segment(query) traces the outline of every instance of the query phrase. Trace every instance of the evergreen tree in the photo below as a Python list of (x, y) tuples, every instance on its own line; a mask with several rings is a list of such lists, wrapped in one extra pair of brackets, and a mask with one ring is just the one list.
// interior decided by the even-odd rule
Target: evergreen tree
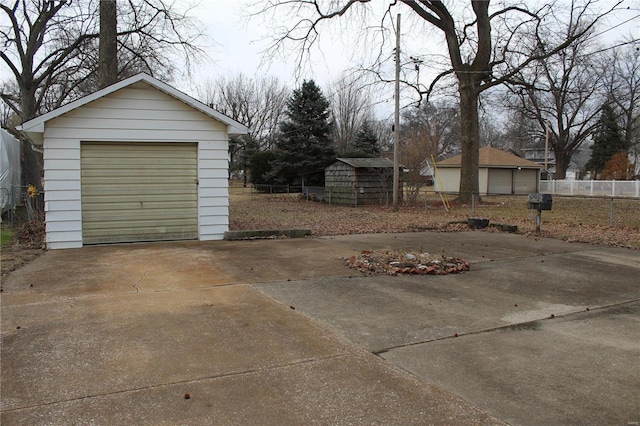
[[(285, 114), (287, 119), (280, 124), (280, 136), (276, 143), (277, 153), (276, 159), (272, 163), (271, 177), (275, 178), (278, 183), (293, 184), (297, 177), (305, 173), (319, 172), (334, 161), (336, 156), (330, 138), (332, 127), (330, 120), (329, 102), (314, 81), (305, 81), (299, 89), (294, 90), (293, 94), (287, 102)], [(320, 181), (306, 183), (313, 184), (324, 184)]]
[(273, 185), (276, 183), (270, 175), (270, 172), (272, 168), (272, 164), (275, 160), (276, 155), (274, 151), (257, 151), (252, 154), (249, 164), (249, 168), (251, 175), (251, 182), (255, 185)]
[(365, 120), (355, 136), (352, 147), (355, 152), (360, 156), (365, 157), (378, 157), (381, 152), (377, 136), (368, 120)]
[(628, 150), (615, 112), (611, 105), (607, 103), (603, 105), (600, 119), (593, 139), (592, 154), (590, 159), (586, 166), (587, 169), (595, 171), (596, 175), (604, 170), (607, 162), (611, 157), (617, 153)]

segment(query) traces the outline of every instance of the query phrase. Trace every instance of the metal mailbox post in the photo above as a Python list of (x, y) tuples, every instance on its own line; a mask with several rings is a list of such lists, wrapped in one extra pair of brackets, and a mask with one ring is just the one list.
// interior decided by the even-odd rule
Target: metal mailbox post
[(551, 194), (532, 193), (528, 195), (528, 205), (529, 209), (533, 209), (537, 210), (536, 221), (536, 232), (539, 233), (540, 232), (541, 218), (541, 214), (542, 210), (552, 210), (553, 199)]

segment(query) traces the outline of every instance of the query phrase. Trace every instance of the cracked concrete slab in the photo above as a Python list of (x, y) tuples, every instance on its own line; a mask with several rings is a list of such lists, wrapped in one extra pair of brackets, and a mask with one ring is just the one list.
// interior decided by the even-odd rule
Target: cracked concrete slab
[[(639, 410), (630, 396), (637, 394), (637, 314), (639, 257), (634, 251), (513, 235), (481, 232), (382, 234), (287, 240), (196, 242), (119, 245), (47, 252), (4, 281), (0, 302), (1, 420), (3, 424), (499, 424), (595, 424), (637, 421)], [(398, 249), (428, 251), (466, 258), (472, 263), (470, 272), (459, 275), (410, 277), (364, 276), (343, 266), (345, 259), (366, 249)]]
[(640, 400), (638, 396), (640, 372), (640, 301), (626, 304), (509, 327), (493, 331), (393, 349), (381, 355), (385, 359), (408, 370), (432, 383), (436, 383), (473, 403), (492, 415), (510, 424), (527, 425), (572, 425), (633, 424), (640, 420)]

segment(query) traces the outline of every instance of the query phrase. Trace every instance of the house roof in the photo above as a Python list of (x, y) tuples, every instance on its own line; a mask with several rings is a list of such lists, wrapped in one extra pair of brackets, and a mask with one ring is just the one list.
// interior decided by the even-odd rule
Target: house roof
[[(508, 168), (514, 168), (518, 167), (525, 168), (533, 168), (538, 169), (544, 167), (536, 163), (510, 153), (491, 147), (483, 147), (479, 149), (479, 167)], [(458, 155), (436, 163), (437, 167), (460, 167), (461, 163), (461, 155)]]
[(229, 135), (238, 135), (247, 134), (248, 128), (244, 125), (221, 113), (211, 108), (197, 100), (159, 80), (145, 73), (141, 73), (121, 81), (76, 100), (54, 110), (28, 121), (19, 126), (17, 129), (28, 134), (40, 134), (44, 133), (45, 123), (62, 115), (124, 88), (142, 82), (147, 84), (167, 94), (212, 118), (219, 121), (228, 127), (227, 131)]
[(394, 168), (394, 162), (387, 158), (338, 158), (335, 160), (342, 162), (351, 166), (355, 168)]

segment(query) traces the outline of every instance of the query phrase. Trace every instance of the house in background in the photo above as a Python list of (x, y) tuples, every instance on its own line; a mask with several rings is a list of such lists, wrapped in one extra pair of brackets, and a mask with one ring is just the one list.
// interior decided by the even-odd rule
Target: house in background
[[(566, 172), (566, 180), (578, 180), (582, 179), (586, 164), (589, 160), (591, 155), (591, 151), (588, 147), (575, 150), (573, 154), (568, 168)], [(523, 150), (524, 158), (534, 162), (542, 166), (542, 179), (547, 179), (544, 169), (545, 161), (545, 148), (524, 148)], [(556, 164), (554, 151), (550, 149), (546, 154), (546, 161), (548, 169), (548, 179), (552, 179), (556, 179)]]
[(43, 145), (46, 236), (47, 247), (52, 249), (80, 247), (87, 244), (190, 239), (197, 240), (222, 239), (228, 228), (228, 136), (248, 133), (245, 126), (195, 100), (187, 95), (146, 74), (138, 74), (24, 123), (20, 128), (36, 145)]
[[(491, 147), (484, 147), (479, 149), (479, 187), (480, 195), (507, 194), (526, 194), (538, 192), (540, 175), (543, 166), (510, 153)], [(434, 190), (442, 192), (456, 193), (459, 191), (460, 181), (461, 154), (436, 163), (438, 177), (434, 184)]]
[(393, 172), (394, 162), (387, 158), (337, 158), (336, 162), (325, 168), (325, 183), (324, 200), (333, 204), (355, 205), (374, 204), (385, 204), (392, 201), (393, 181)]

